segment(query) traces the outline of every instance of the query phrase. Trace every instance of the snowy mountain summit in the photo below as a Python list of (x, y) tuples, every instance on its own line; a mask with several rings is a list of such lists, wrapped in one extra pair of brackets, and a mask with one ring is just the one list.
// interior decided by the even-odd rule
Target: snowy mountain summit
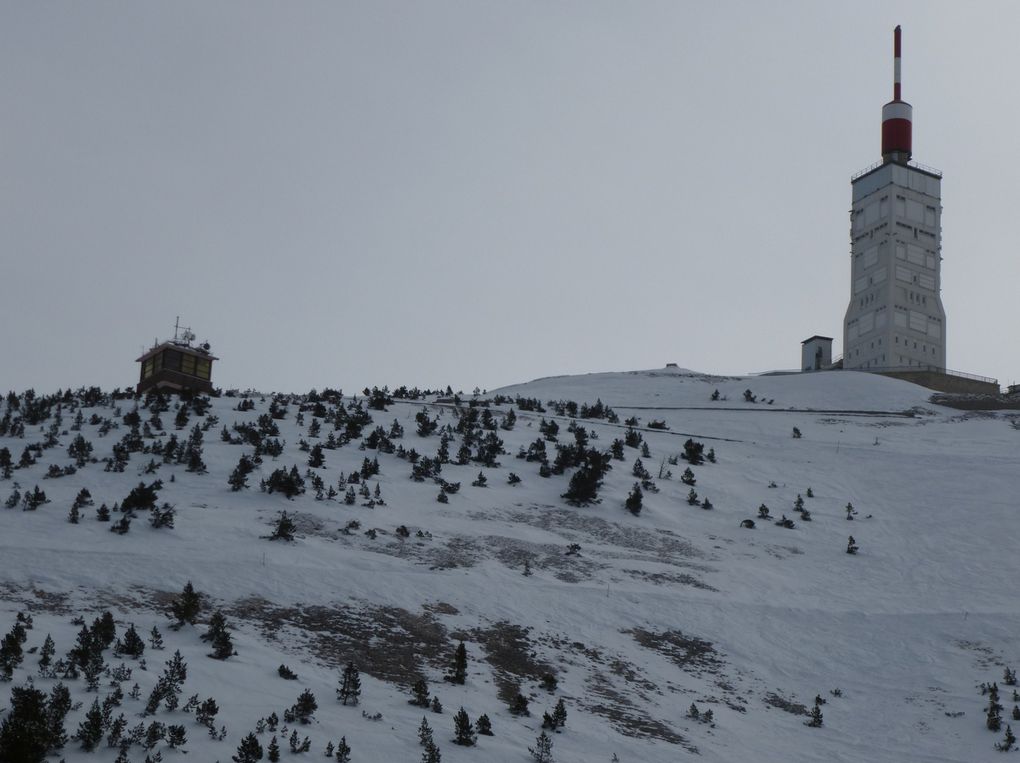
[(672, 369), (548, 378), (478, 394), (410, 389), (180, 397), (84, 389), (58, 394), (10, 393), (0, 405), (0, 743), (2, 761), (242, 761), (319, 758), (365, 762), (520, 761), (663, 763), (675, 761), (986, 761), (1013, 747), (1011, 723), (1020, 721), (1015, 669), (1020, 660), (1020, 619), (1015, 596), (1020, 420), (1010, 412), (965, 413), (929, 403), (930, 391), (904, 382), (857, 372), (724, 377)]

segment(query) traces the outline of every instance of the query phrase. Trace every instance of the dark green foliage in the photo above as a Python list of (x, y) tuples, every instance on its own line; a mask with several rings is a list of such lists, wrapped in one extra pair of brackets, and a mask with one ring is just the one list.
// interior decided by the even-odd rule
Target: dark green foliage
[(634, 483), (633, 487), (625, 502), (625, 508), (636, 516), (639, 515), (642, 509), (643, 495), (640, 485), (638, 483)]
[(215, 699), (210, 697), (198, 704), (195, 710), (195, 718), (196, 722), (210, 729), (214, 728), (214, 721), (219, 709)]
[(267, 758), (270, 763), (277, 763), (280, 759), (280, 750), (278, 741), (276, 736), (274, 735), (271, 739), (267, 749)]
[(91, 707), (80, 724), (75, 739), (80, 742), (82, 750), (93, 751), (103, 737), (103, 715), (98, 700), (94, 700)]
[(180, 595), (171, 604), (171, 612), (173, 616), (177, 621), (178, 628), (185, 623), (194, 624), (201, 610), (201, 594), (196, 592), (190, 580), (186, 584)]
[(1007, 752), (1013, 749), (1016, 742), (1016, 738), (1008, 724), (1003, 741), (995, 744), (995, 749), (1001, 752)]
[(320, 444), (316, 444), (311, 449), (308, 461), (309, 468), (320, 468), (324, 466), (325, 460), (323, 450), (323, 446)]
[(168, 745), (171, 749), (176, 749), (184, 746), (187, 740), (185, 727), (182, 725), (175, 725), (171, 724), (166, 726), (166, 733), (165, 737)]
[(175, 515), (175, 507), (165, 502), (161, 507), (153, 507), (150, 511), (149, 521), (151, 526), (155, 529), (166, 528), (172, 529), (174, 527)]
[(450, 682), (463, 685), (466, 679), (467, 661), (467, 654), (465, 644), (461, 641), (455, 651), (453, 668), (451, 673), (445, 678)]
[(351, 759), (351, 748), (346, 741), (346, 737), (344, 735), (337, 744), (335, 752), (335, 758), (338, 763), (350, 763)]
[(342, 674), (340, 681), (340, 685), (337, 690), (337, 698), (345, 705), (357, 705), (359, 701), (361, 690), (359, 670), (355, 667), (354, 662), (349, 662)]
[(157, 721), (152, 721), (146, 729), (144, 739), (142, 745), (145, 750), (151, 750), (165, 738), (165, 725)]
[(262, 747), (254, 733), (249, 733), (242, 741), (238, 747), (236, 754), (232, 756), (233, 763), (255, 763), (263, 758), (264, 752)]
[(527, 699), (519, 690), (509, 703), (509, 710), (512, 715), (517, 716), (530, 716), (529, 704)]
[(493, 733), (490, 720), (487, 714), (482, 714), (477, 720), (475, 725), (478, 735), (493, 736)]
[(43, 491), (36, 485), (33, 490), (25, 493), (22, 499), (22, 506), (24, 511), (32, 511), (36, 510), (41, 506), (49, 502), (44, 491)]
[(47, 673), (52, 661), (52, 658), (55, 653), (55, 644), (51, 636), (48, 633), (40, 652), (39, 667), (40, 673), (44, 675)]
[(216, 659), (224, 660), (235, 654), (225, 616), (218, 609), (211, 617), (206, 633), (201, 636), (202, 640), (211, 642), (212, 650), (210, 656)]
[(820, 705), (816, 703), (811, 711), (809, 720), (805, 721), (805, 725), (813, 728), (817, 728), (823, 726), (823, 716), (821, 710)]
[(296, 526), (292, 519), (291, 520), (286, 511), (283, 511), (278, 519), (273, 531), (269, 538), (271, 540), (277, 540), (292, 541), (294, 538), (294, 533)]
[(846, 552), (848, 554), (854, 555), (859, 551), (859, 547), (856, 542), (853, 536), (849, 536), (848, 541)]
[(409, 704), (428, 708), (430, 704), (428, 684), (424, 679), (419, 679), (412, 687), (412, 698), (409, 702)]
[(128, 496), (121, 503), (121, 511), (127, 514), (136, 511), (146, 511), (155, 508), (158, 496), (158, 492), (162, 487), (162, 481), (157, 480), (147, 486), (140, 482), (138, 486), (132, 489)]
[(278, 668), (278, 675), (286, 680), (296, 680), (298, 676), (295, 672), (291, 670), (287, 665), (281, 664)]
[(151, 692), (145, 708), (145, 714), (150, 715), (156, 712), (162, 703), (170, 712), (178, 707), (179, 697), (183, 684), (187, 677), (187, 666), (179, 651), (175, 651), (173, 657), (167, 661), (163, 673)]
[(433, 732), (431, 727), (428, 723), (427, 718), (423, 715), (418, 731), (419, 744), (424, 747), (433, 742)]
[(454, 743), (463, 746), (474, 746), (477, 738), (473, 726), (467, 713), (462, 706), (454, 717), (455, 736)]
[(12, 678), (13, 672), (21, 663), (23, 659), (23, 652), (22, 645), (26, 639), (25, 628), (19, 623), (15, 623), (11, 630), (5, 635), (0, 643), (0, 680), (8, 681)]
[(236, 492), (248, 487), (247, 476), (255, 470), (255, 462), (248, 455), (242, 455), (237, 465), (231, 473), (228, 479), (228, 483), (232, 491)]
[(536, 763), (553, 763), (552, 749), (553, 744), (551, 739), (543, 729), (536, 741), (536, 744), (534, 748), (529, 747), (528, 749)]
[(21, 763), (42, 763), (46, 756), (54, 747), (54, 740), (45, 695), (40, 690), (30, 687), (12, 687), (7, 715), (0, 725), (0, 760)]
[(574, 505), (586, 505), (597, 501), (598, 490), (606, 473), (611, 469), (610, 456), (593, 449), (588, 449), (584, 454), (580, 466), (571, 477), (567, 492), (561, 496)]
[(698, 465), (704, 463), (704, 458), (703, 454), (704, 448), (704, 444), (689, 438), (684, 444), (684, 451), (680, 456), (693, 465)]
[(268, 479), (262, 481), (260, 486), (263, 491), (269, 493), (280, 492), (290, 499), (305, 492), (305, 484), (296, 467), (292, 466), (289, 471), (283, 468), (274, 470)]
[(135, 628), (135, 623), (131, 623), (124, 632), (123, 639), (117, 642), (116, 646), (113, 650), (113, 654), (118, 655), (123, 655), (129, 657), (140, 658), (145, 650), (145, 643), (140, 636)]
[(690, 486), (696, 485), (696, 481), (695, 476), (692, 470), (687, 466), (681, 476), (680, 481), (684, 484)]
[(291, 709), (296, 720), (304, 725), (309, 724), (318, 706), (314, 695), (311, 691), (306, 689), (299, 696), (296, 702)]

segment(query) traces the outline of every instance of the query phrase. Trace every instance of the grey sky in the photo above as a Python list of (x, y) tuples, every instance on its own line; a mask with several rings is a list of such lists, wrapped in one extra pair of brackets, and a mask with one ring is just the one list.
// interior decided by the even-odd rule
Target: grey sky
[(180, 315), (222, 359), (213, 373), (217, 385), (293, 390), (405, 383), (489, 388), (545, 375), (654, 367), (672, 361), (697, 370), (732, 373), (797, 366), (800, 340), (816, 332), (840, 338), (849, 289), (849, 175), (879, 159), (880, 106), (892, 97), (892, 27), (904, 25), (903, 97), (914, 105), (914, 158), (943, 170), (943, 283), (949, 367), (1015, 382), (1020, 375), (1016, 239), (1020, 55), (1016, 3), (642, 2), (5, 2), (0, 13), (0, 389), (134, 384), (136, 357)]

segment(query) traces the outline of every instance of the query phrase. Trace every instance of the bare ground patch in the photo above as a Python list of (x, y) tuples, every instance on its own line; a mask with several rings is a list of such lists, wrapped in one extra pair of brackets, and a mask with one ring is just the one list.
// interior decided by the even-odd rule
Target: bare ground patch
[(522, 682), (528, 680), (539, 682), (545, 675), (558, 672), (548, 663), (537, 656), (529, 635), (531, 629), (505, 621), (501, 621), (485, 628), (477, 628), (466, 634), (471, 640), (481, 645), (485, 653), (485, 659), (493, 669), (499, 697), (507, 702), (515, 696)]
[(688, 586), (717, 593), (718, 590), (692, 575), (684, 573), (653, 572), (633, 569), (623, 569), (622, 572), (638, 579), (660, 585), (671, 584)]
[(576, 534), (582, 534), (588, 538), (605, 544), (649, 554), (661, 560), (673, 563), (680, 559), (703, 559), (705, 554), (689, 541), (668, 530), (650, 530), (613, 523), (592, 514), (585, 514), (583, 509), (572, 510), (554, 507), (535, 507), (536, 511), (524, 512), (512, 512), (509, 517), (513, 521), (532, 526), (562, 535), (571, 540), (576, 540)]
[(804, 704), (796, 702), (793, 698), (787, 698), (775, 692), (769, 692), (763, 697), (763, 701), (766, 705), (777, 708), (791, 714), (805, 716), (809, 715), (809, 710)]
[(70, 595), (60, 592), (55, 592), (8, 583), (0, 583), (0, 598), (19, 603), (25, 606), (26, 610), (30, 612), (49, 612), (61, 615), (70, 614), (74, 608), (69, 605)]
[(677, 630), (665, 631), (658, 633), (638, 628), (624, 632), (632, 635), (639, 645), (657, 652), (668, 658), (683, 671), (699, 677), (706, 674), (715, 676), (720, 674), (726, 665), (712, 644), (706, 640), (685, 634)]
[(364, 672), (380, 680), (402, 685), (410, 685), (423, 676), (422, 666), (444, 667), (454, 650), (444, 626), (436, 620), (431, 612), (414, 613), (395, 607), (382, 607), (356, 603), (348, 606), (279, 607), (263, 599), (253, 598), (236, 602), (227, 612), (231, 615), (258, 624), (267, 638), (276, 638), (281, 631), (293, 633), (303, 640), (307, 649), (323, 663), (338, 668), (351, 660)]
[(585, 709), (606, 719), (619, 733), (630, 737), (658, 739), (673, 744), (679, 745), (691, 752), (697, 754), (698, 748), (663, 721), (651, 717), (645, 708), (638, 707), (627, 695), (616, 688), (611, 678), (601, 671), (595, 671), (588, 680), (586, 699), (580, 703)]

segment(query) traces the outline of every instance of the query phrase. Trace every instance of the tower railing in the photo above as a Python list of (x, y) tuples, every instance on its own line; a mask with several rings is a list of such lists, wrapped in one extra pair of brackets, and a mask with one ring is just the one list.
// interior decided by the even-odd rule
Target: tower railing
[[(943, 175), (942, 171), (915, 161), (911, 160), (907, 162), (907, 166), (936, 176), (941, 179)], [(890, 163), (883, 160), (880, 160), (859, 171), (851, 176), (851, 183), (859, 178), (871, 172), (888, 163)]]
[(951, 376), (998, 385), (998, 379), (968, 373), (931, 365), (914, 365), (912, 366), (864, 367), (845, 369), (855, 371), (885, 373), (892, 372), (896, 373), (911, 372), (915, 373), (922, 372)]

